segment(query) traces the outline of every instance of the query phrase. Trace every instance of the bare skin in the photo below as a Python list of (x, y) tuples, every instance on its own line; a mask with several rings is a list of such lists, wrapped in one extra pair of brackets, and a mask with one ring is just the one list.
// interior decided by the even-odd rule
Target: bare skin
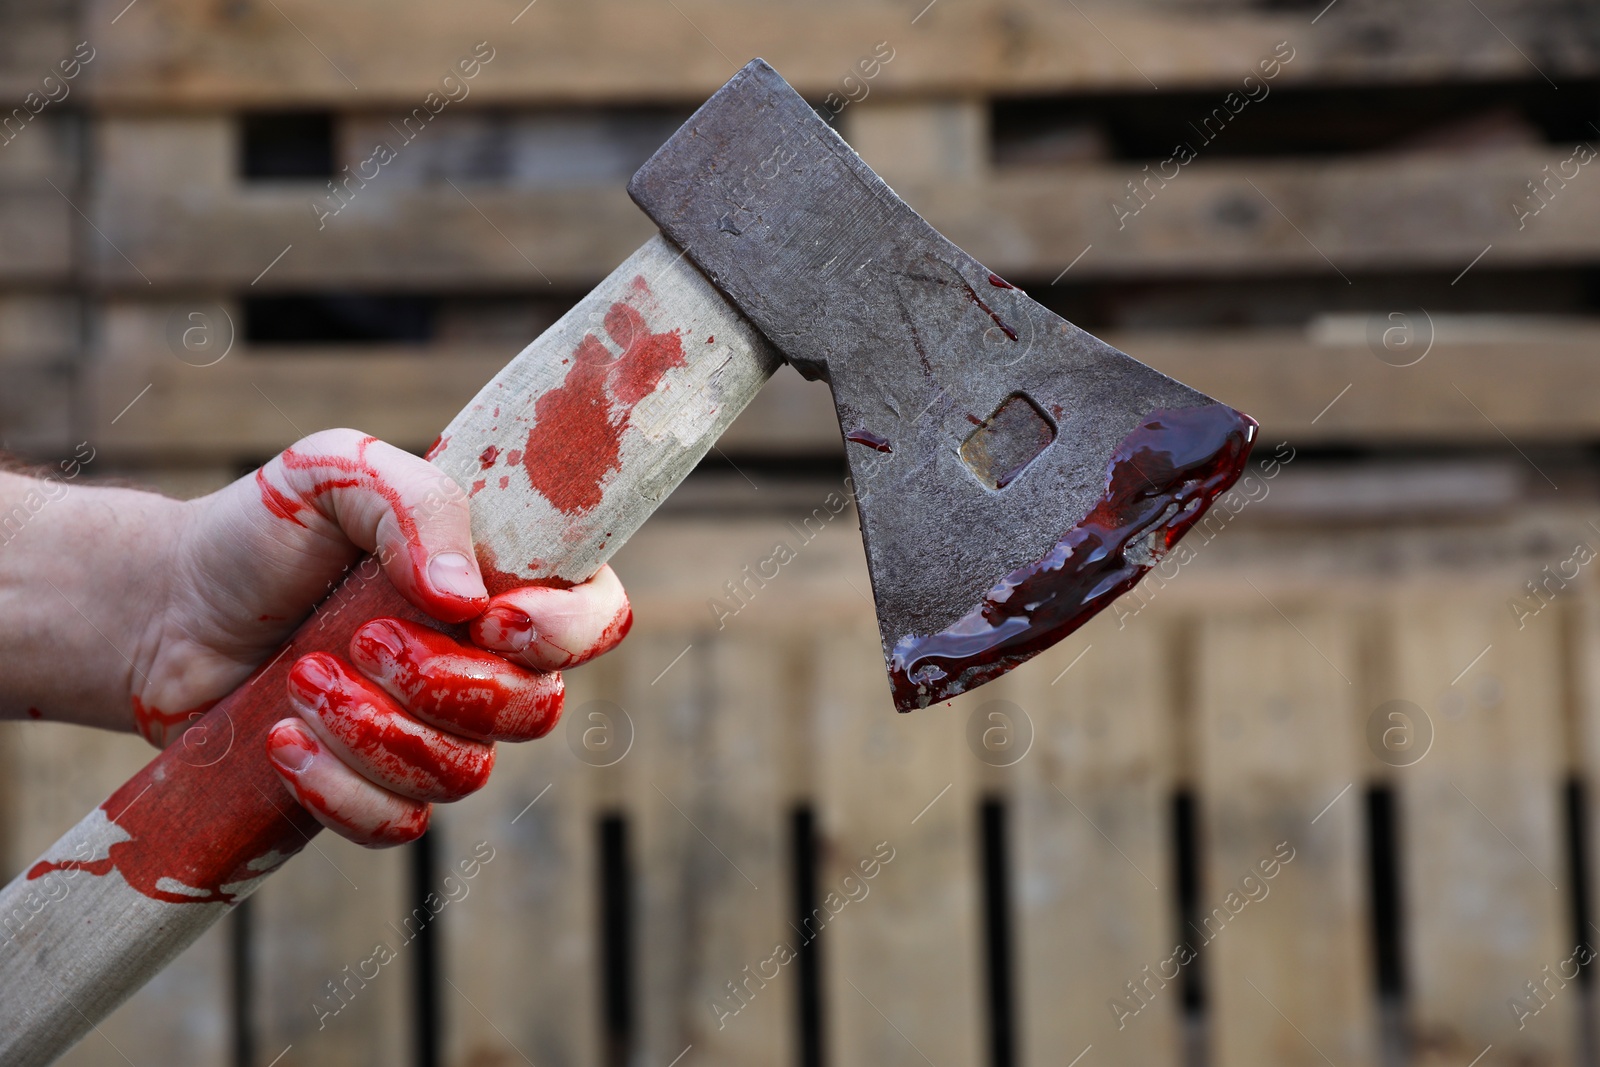
[(359, 629), (343, 657), (316, 653), (295, 663), (284, 699), (284, 717), (269, 734), (265, 756), (319, 822), (358, 843), (378, 847), (411, 841), (426, 829), (431, 803), (455, 800), (483, 786), (493, 766), (495, 742), (528, 740), (548, 733), (562, 711), (559, 672), (613, 648), (632, 622), (627, 598), (610, 568), (569, 591), (530, 586), (488, 597), (474, 558), (465, 495), (432, 464), (351, 430), (330, 430), (306, 437), (256, 472), (207, 497), (186, 502), (134, 490), (88, 487), (62, 476), (40, 479), (0, 472), (0, 667), (0, 718), (54, 720), (140, 733), (158, 747), (177, 739), (200, 711), (232, 690), (275, 650), (361, 552), (375, 552), (392, 584), (419, 609), (444, 622), (469, 622), (470, 646), (399, 618), (374, 620)]

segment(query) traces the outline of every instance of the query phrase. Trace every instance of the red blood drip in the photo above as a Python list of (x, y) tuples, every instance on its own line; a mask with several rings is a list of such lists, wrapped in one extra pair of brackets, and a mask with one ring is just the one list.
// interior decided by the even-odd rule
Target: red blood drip
[(849, 432), (845, 436), (845, 440), (865, 445), (882, 453), (892, 453), (893, 449), (889, 441), (880, 435), (863, 429)]
[(991, 273), (988, 277), (989, 283), (995, 287), (1005, 289), (1013, 289), (1015, 287), (995, 274)]
[(191, 708), (174, 712), (167, 712), (146, 704), (135, 695), (131, 701), (136, 726), (141, 736), (151, 743), (163, 747), (175, 738), (169, 730), (173, 727), (182, 726), (186, 728), (216, 704), (217, 700), (210, 700)]
[(715, 339), (713, 334), (707, 337), (707, 344), (714, 343)]
[[(474, 792), (486, 782), (494, 761), (493, 749), (444, 732), (423, 727), (403, 712), (379, 686), (354, 673), (332, 655), (316, 652), (297, 661), (289, 675), (290, 688), (305, 706), (317, 709), (324, 728), (344, 748), (381, 773), (397, 792), (418, 800), (455, 800)], [(435, 701), (459, 699), (465, 687), (500, 688), (489, 682), (450, 676), (441, 683), (449, 692)], [(384, 628), (376, 625), (359, 631), (356, 640)]]
[[(481, 574), (490, 595), (495, 596), (513, 589), (529, 586), (541, 586), (564, 589), (573, 587), (576, 583), (554, 576), (532, 577), (502, 569), (495, 552), (487, 542), (478, 542), (476, 550)], [(541, 570), (545, 564), (543, 560), (532, 560), (527, 566), (529, 571)]]
[[(1155, 411), (1120, 444), (1109, 464), (1104, 495), (1083, 521), (1066, 533), (1042, 560), (1023, 566), (1000, 580), (977, 606), (942, 632), (923, 637), (908, 635), (898, 640), (888, 666), (897, 707), (904, 712), (949, 698), (1008, 671), (1066, 636), (1134, 585), (1241, 475), (1254, 439), (1256, 422), (1221, 403), (1196, 408)], [(1142, 548), (1142, 558), (1129, 558), (1130, 551)]]
[(447, 438), (440, 434), (429, 447), (425, 453), (423, 458), (431, 461), (444, 452), (447, 441)]
[(499, 456), (499, 449), (497, 445), (491, 444), (484, 449), (479, 458), (481, 469), (486, 470), (493, 466)]
[(269, 482), (265, 477), (264, 468), (258, 468), (255, 473), (255, 480), (261, 494), (263, 504), (272, 514), (303, 527), (305, 525), (297, 518), (297, 513), (306, 509), (306, 505), (291, 498)]
[[(625, 351), (617, 358), (592, 334), (585, 335), (574, 353), (574, 361), (561, 386), (543, 395), (535, 405), (536, 420), (527, 438), (523, 465), (532, 485), (558, 509), (570, 515), (590, 510), (602, 501), (604, 479), (620, 468), (621, 439), (629, 427), (633, 406), (656, 389), (667, 372), (686, 363), (679, 331), (651, 332), (642, 314), (627, 302), (613, 303), (604, 319), (606, 334)], [(635, 279), (629, 299), (650, 297), (643, 277)]]
[(26, 709), (26, 713), (29, 718), (37, 720), (43, 718), (43, 713), (36, 707), (31, 707), (31, 706)]
[[(990, 317), (995, 324), (1003, 331), (1010, 340), (1017, 341), (1019, 336), (1015, 330), (1005, 322), (1001, 318), (977, 293), (975, 289), (963, 279), (958, 279), (965, 290), (970, 300)], [(1011, 288), (1008, 284), (1005, 288)]]
[(486, 480), (482, 479), (477, 479), (471, 485), (468, 496), (472, 496), (486, 487)]
[[(379, 619), (359, 629), (351, 643), (352, 660), (360, 667), (405, 694), (405, 706), (416, 716), (456, 735), (487, 741), (498, 740), (520, 741), (545, 735), (559, 718), (564, 693), (561, 677), (554, 673), (529, 671), (492, 652), (462, 645), (428, 628), (399, 620)], [(473, 769), (458, 757), (445, 753), (469, 775)], [(473, 746), (471, 752), (482, 752), (482, 746)]]

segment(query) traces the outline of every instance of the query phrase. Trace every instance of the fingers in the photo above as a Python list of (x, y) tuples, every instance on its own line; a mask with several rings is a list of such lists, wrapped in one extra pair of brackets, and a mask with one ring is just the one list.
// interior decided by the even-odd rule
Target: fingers
[(568, 590), (532, 585), (494, 596), (486, 612), (471, 623), (471, 638), (480, 646), (504, 654), (534, 669), (561, 670), (584, 663), (618, 644), (632, 625), (632, 611), (622, 585), (608, 565), (587, 581)]
[(314, 653), (298, 660), (289, 672), (288, 687), (292, 703), (320, 742), (351, 769), (384, 790), (418, 801), (453, 801), (476, 791), (486, 783), (494, 762), (494, 745), (441, 730), (410, 715), (374, 683), (358, 675), (339, 660), (325, 653)]
[(279, 721), (267, 735), (267, 757), (295, 797), (322, 825), (357, 843), (371, 847), (387, 847), (415, 840), (428, 828), (431, 805), (398, 796), (366, 780), (330, 753), (305, 723), (293, 718)]
[(326, 430), (306, 437), (261, 468), (255, 478), (262, 508), (276, 520), (305, 527), (328, 523), (357, 547), (375, 552), (391, 582), (407, 599), (435, 618), (456, 623), (477, 616), (487, 605), (487, 594), (472, 546), (467, 496), (448, 475), (426, 461), (353, 429)]
[(563, 683), (559, 673), (527, 670), (497, 655), (458, 642), (427, 627), (393, 618), (369, 621), (354, 633), (349, 647), (351, 662), (417, 718), (460, 735), (485, 741), (523, 741), (545, 736), (559, 719), (563, 700)]

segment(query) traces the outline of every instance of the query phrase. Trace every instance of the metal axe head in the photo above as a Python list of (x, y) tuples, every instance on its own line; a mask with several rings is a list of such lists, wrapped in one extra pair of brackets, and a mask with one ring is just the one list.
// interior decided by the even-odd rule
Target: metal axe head
[(901, 711), (938, 702), (998, 676), (1058, 641), (1135, 584), (1241, 473), (1254, 437), (1255, 421), (1127, 356), (1047, 310), (948, 241), (901, 200), (770, 66), (758, 58), (727, 83), (636, 173), (628, 188), (635, 201), (804, 376), (829, 382), (844, 437), (892, 690)]

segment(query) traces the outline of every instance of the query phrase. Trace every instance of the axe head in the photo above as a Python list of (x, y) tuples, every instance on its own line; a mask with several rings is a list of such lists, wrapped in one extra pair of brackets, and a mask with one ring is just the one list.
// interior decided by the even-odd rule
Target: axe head
[(870, 569), (883, 648), (896, 704), (903, 711), (941, 701), (998, 676), (1061, 639), (1134, 585), (1239, 477), (1254, 438), (1254, 420), (1151, 369), (1053, 314), (945, 239), (900, 199), (768, 64), (755, 59), (720, 90), (636, 173), (628, 188), (635, 201), (803, 375), (829, 382), (841, 426)]

